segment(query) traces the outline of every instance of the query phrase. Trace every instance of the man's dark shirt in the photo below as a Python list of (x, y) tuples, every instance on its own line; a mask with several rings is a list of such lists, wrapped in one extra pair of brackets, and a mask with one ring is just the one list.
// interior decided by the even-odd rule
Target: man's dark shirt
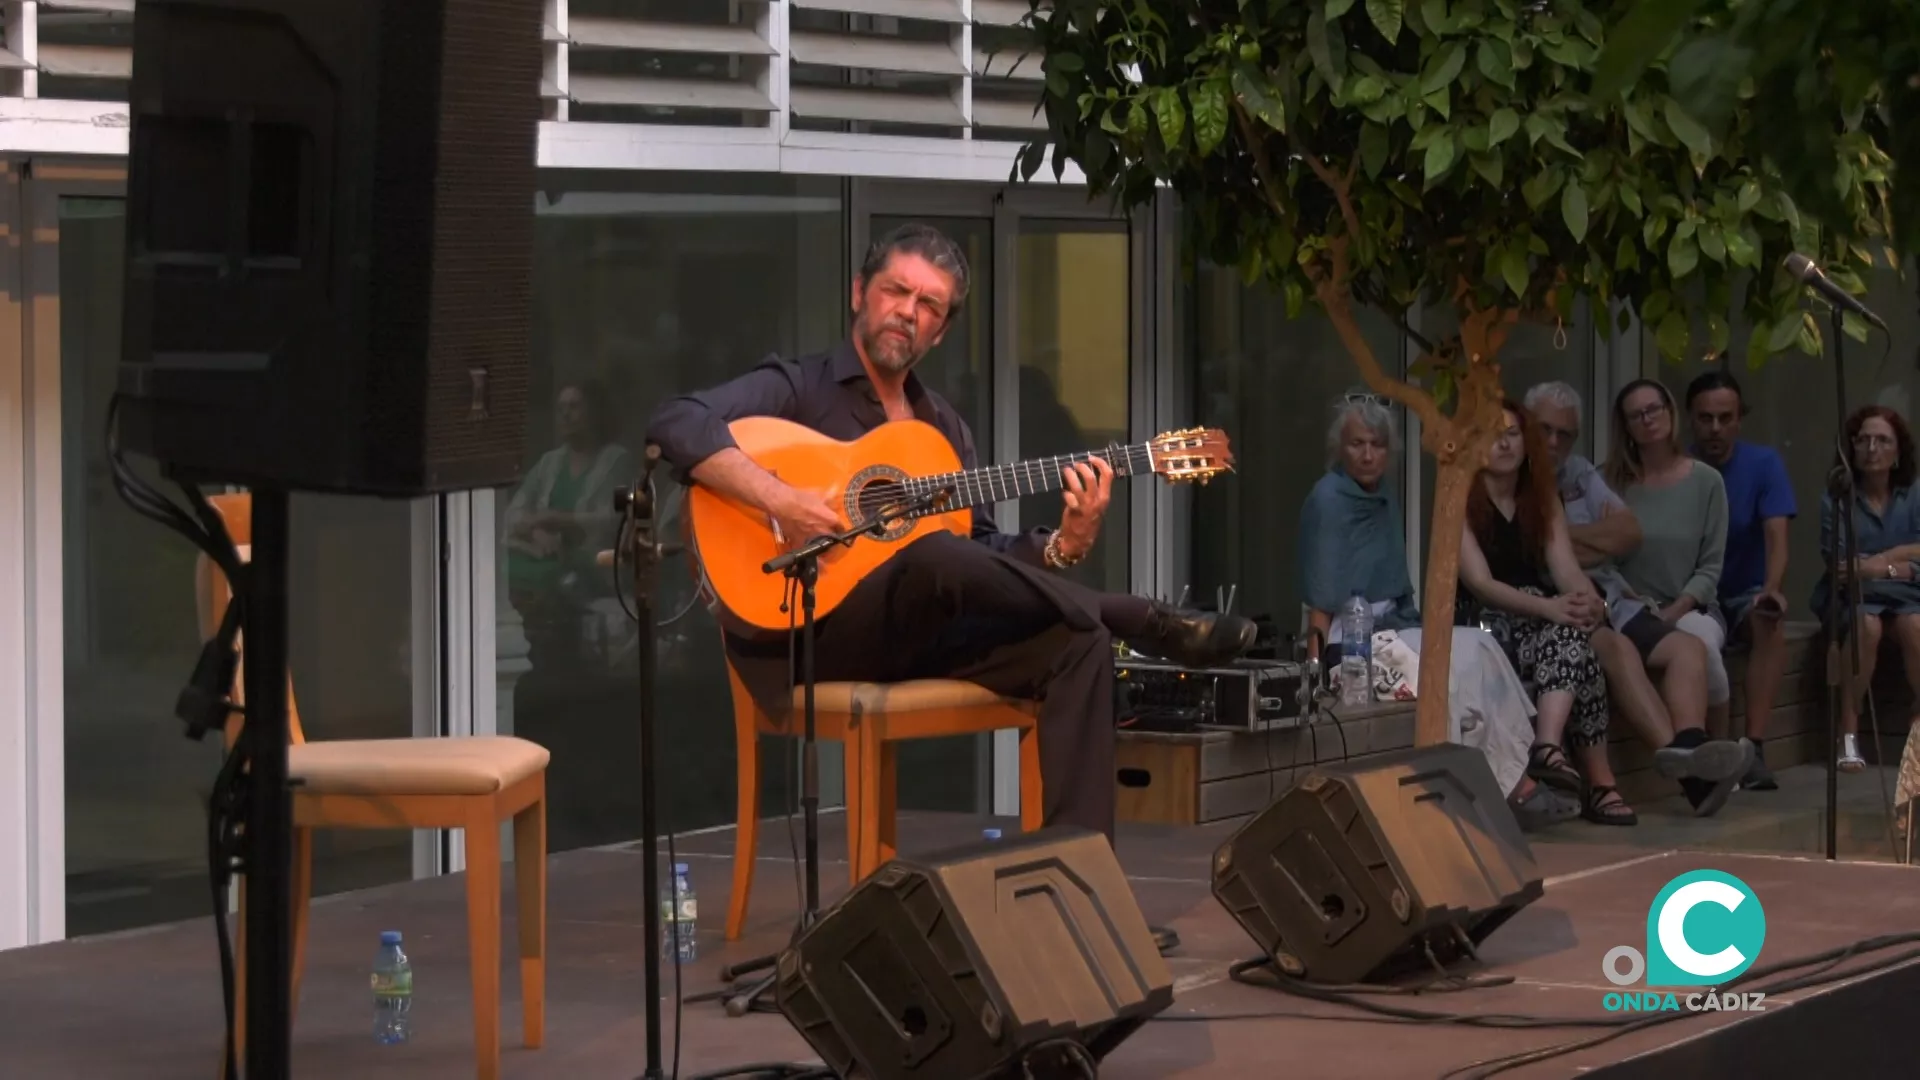
[[(772, 356), (736, 379), (711, 389), (670, 398), (653, 413), (646, 440), (660, 446), (663, 458), (687, 481), (690, 470), (717, 452), (737, 446), (727, 426), (734, 420), (763, 416), (790, 420), (836, 440), (853, 441), (887, 421), (885, 410), (851, 341), (844, 341), (831, 350), (791, 360)], [(905, 394), (916, 418), (937, 428), (955, 449), (964, 470), (979, 467), (971, 430), (950, 403), (910, 373), (905, 380)], [(972, 538), (1035, 567), (1044, 567), (1044, 547), (1050, 530), (1036, 529), (1015, 535), (998, 531), (988, 504), (973, 508)]]

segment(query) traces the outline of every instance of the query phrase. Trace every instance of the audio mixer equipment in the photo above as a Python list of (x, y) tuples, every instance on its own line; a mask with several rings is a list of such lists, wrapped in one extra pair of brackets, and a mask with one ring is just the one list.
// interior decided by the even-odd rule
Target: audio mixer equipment
[(1255, 732), (1297, 726), (1302, 722), (1302, 667), (1296, 663), (1270, 660), (1242, 660), (1218, 667), (1188, 668), (1167, 661), (1134, 655), (1116, 657), (1116, 714), (1129, 730), (1216, 730)]

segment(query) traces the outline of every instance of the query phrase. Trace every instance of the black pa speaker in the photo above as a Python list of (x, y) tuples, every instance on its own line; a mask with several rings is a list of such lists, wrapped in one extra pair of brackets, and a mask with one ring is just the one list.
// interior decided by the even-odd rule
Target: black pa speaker
[(1480, 750), (1446, 743), (1318, 768), (1216, 849), (1213, 866), (1213, 894), (1286, 974), (1312, 981), (1342, 984), (1382, 980), (1411, 965), (1445, 964), (1469, 952), (1517, 911), (1543, 895), (1543, 884), (1529, 844)]
[(143, 0), (135, 7), (120, 442), (187, 475), (303, 490), (400, 497), (509, 484), (519, 475), (524, 448), (543, 0)]
[(895, 859), (859, 885), (778, 958), (777, 993), (780, 1010), (838, 1076), (883, 1079), (959, 1080), (1019, 1074), (1025, 1064), (1037, 1075), (1085, 1075), (1073, 1064), (1082, 1052), (1097, 1062), (1172, 1001), (1172, 978), (1106, 837), (1081, 830), (1055, 827), (1008, 840), (972, 844), (921, 860)]

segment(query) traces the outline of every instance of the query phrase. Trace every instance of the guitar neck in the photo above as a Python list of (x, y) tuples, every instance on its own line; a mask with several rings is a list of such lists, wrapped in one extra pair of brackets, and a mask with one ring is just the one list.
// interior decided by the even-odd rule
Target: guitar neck
[(1046, 492), (1058, 491), (1064, 488), (1063, 470), (1097, 456), (1106, 459), (1118, 476), (1133, 476), (1154, 471), (1149, 444), (1143, 443), (1127, 445), (1111, 445), (1106, 448), (914, 479), (906, 485), (912, 494), (921, 495), (947, 488), (952, 490), (945, 507), (946, 511), (969, 508)]

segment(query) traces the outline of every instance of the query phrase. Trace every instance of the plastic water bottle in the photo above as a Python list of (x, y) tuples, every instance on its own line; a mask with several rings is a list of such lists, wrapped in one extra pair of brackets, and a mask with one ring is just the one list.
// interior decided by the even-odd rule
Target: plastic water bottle
[(1342, 705), (1369, 705), (1374, 701), (1371, 666), (1372, 612), (1363, 594), (1356, 589), (1340, 613), (1341, 657), (1339, 673)]
[(410, 962), (401, 947), (402, 935), (396, 931), (385, 931), (380, 934), (380, 946), (371, 979), (375, 1012), (375, 1041), (385, 1046), (406, 1043), (410, 1037), (410, 1009), (412, 989), (412, 971)]
[(689, 864), (676, 862), (673, 866), (673, 881), (661, 897), (662, 935), (662, 954), (684, 965), (697, 959), (697, 897), (691, 880)]

